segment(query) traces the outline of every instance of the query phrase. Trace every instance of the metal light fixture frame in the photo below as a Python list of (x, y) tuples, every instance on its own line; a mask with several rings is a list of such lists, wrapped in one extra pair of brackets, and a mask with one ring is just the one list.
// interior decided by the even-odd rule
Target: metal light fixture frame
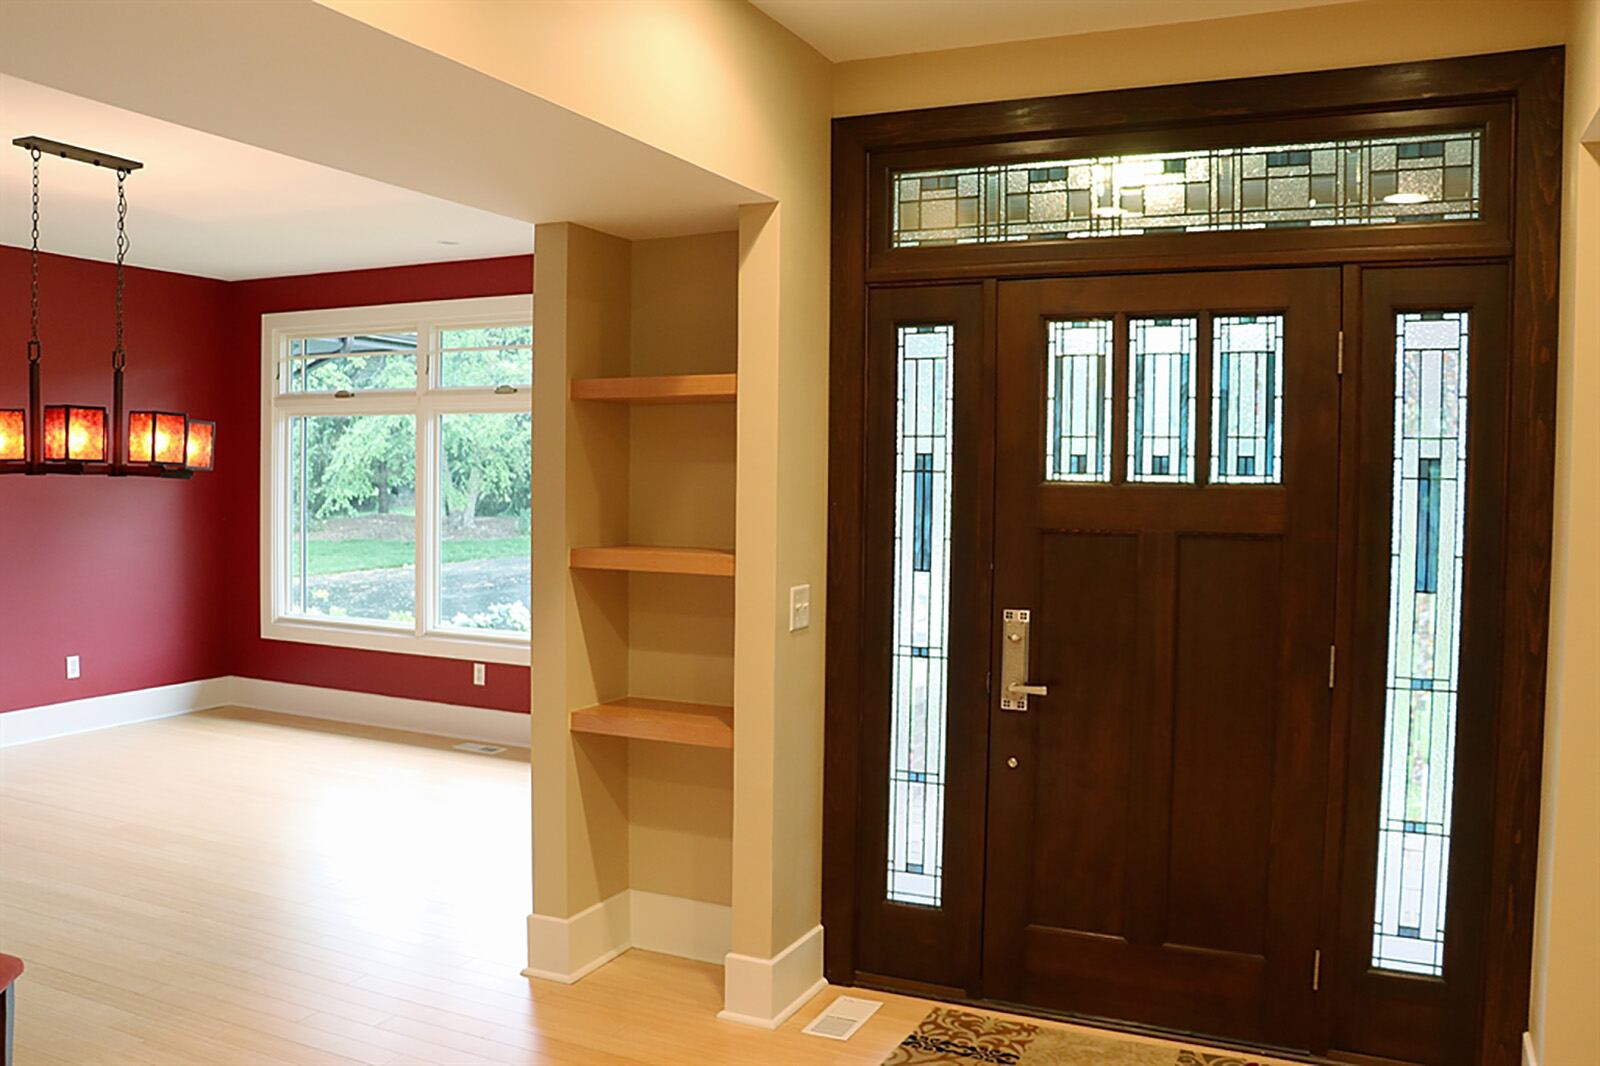
[[(34, 162), (32, 272), (32, 335), (27, 347), (29, 364), (28, 403), (24, 417), (25, 458), (0, 461), (0, 474), (46, 475), (50, 474), (154, 477), (184, 479), (192, 477), (194, 469), (188, 467), (189, 441), (184, 441), (184, 463), (130, 463), (126, 451), (130, 435), (124, 399), (124, 372), (126, 363), (123, 304), (127, 247), (125, 178), (144, 166), (141, 162), (40, 137), (28, 136), (14, 139), (12, 144), (29, 152)], [(49, 460), (44, 455), (44, 408), (41, 385), (42, 346), (38, 334), (38, 202), (38, 163), (45, 154), (112, 170), (117, 174), (118, 218), (116, 269), (116, 339), (112, 354), (113, 402), (110, 420), (106, 424), (105, 461)], [(211, 425), (211, 445), (214, 454), (215, 423), (185, 418), (186, 432), (191, 421)]]

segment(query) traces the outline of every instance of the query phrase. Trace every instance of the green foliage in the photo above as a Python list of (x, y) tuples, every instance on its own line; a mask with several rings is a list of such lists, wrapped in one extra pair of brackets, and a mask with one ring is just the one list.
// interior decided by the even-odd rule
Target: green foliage
[(470, 527), (477, 517), (526, 513), (531, 497), (531, 415), (525, 413), (505, 414), (450, 414), (442, 416), (443, 494), (447, 522)]
[[(307, 543), (307, 569), (312, 576), (346, 573), (356, 571), (405, 567), (415, 565), (415, 543), (405, 540), (312, 540)], [(507, 557), (527, 557), (531, 549), (528, 536), (463, 540), (445, 540), (442, 545), (444, 563), (453, 563)]]
[[(318, 519), (372, 511), (387, 512), (389, 503), (397, 495), (415, 488), (415, 438), (414, 417), (407, 415), (366, 416), (312, 416), (294, 420), (290, 445), (292, 469), (298, 474), (303, 457), (305, 461), (306, 511)], [(297, 477), (293, 486), (298, 498), (299, 486)]]

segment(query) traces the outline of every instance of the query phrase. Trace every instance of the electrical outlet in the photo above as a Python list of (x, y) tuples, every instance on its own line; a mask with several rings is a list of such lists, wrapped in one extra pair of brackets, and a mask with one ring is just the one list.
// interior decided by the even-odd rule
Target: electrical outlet
[(476, 686), (484, 686), (486, 683), (486, 666), (482, 663), (473, 663), (473, 684)]
[(68, 655), (65, 661), (66, 678), (70, 680), (79, 678), (81, 673), (80, 664), (80, 657), (77, 655)]
[(790, 587), (790, 606), (789, 631), (794, 632), (807, 629), (810, 623), (810, 584), (806, 584)]

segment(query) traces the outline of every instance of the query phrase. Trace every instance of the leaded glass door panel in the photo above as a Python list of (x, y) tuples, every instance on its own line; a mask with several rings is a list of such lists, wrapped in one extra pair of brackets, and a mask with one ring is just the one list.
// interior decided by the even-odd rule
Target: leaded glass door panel
[(1337, 526), (1340, 282), (1337, 270), (1299, 269), (999, 283), (993, 612), (1029, 610), (1028, 682), (1047, 689), (1016, 712), (991, 695), (983, 989), (988, 998), (1285, 1046), (1310, 1047), (1317, 1037), (1313, 985), (1322, 884)]
[(991, 495), (986, 464), (993, 447), (993, 361), (985, 321), (985, 286), (975, 284), (875, 290), (869, 304), (869, 368), (863, 432), (868, 471), (863, 502), (863, 624), (875, 637), (860, 688), (865, 709), (860, 803), (871, 814), (859, 825), (859, 957), (865, 973), (949, 989), (968, 988), (976, 969), (982, 878), (983, 749), (987, 727), (984, 689), (987, 666)]

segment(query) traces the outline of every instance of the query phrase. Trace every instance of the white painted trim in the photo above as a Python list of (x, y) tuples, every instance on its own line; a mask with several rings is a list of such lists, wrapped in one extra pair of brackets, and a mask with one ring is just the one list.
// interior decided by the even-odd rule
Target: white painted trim
[(522, 972), (526, 976), (571, 984), (628, 950), (631, 914), (630, 890), (624, 890), (568, 918), (530, 913), (528, 920), (528, 967)]
[(217, 677), (208, 679), (110, 694), (0, 713), (0, 748), (188, 713), (229, 704), (231, 696), (232, 677)]
[(630, 943), (632, 947), (699, 961), (722, 964), (731, 946), (731, 907), (723, 905), (635, 889), (630, 889)]
[(1522, 1066), (1538, 1066), (1538, 1060), (1533, 1041), (1531, 1031), (1525, 1031), (1522, 1036)]
[(368, 725), (523, 748), (530, 745), (530, 720), (528, 715), (489, 708), (474, 707), (251, 678), (234, 677), (231, 703), (243, 707), (310, 718)]
[[(501, 393), (492, 388), (445, 388), (438, 386), (437, 341), (441, 329), (533, 321), (533, 297), (529, 294), (274, 313), (261, 315), (260, 526), (260, 635), (266, 639), (521, 665), (529, 664), (530, 648), (527, 635), (483, 633), (434, 624), (437, 530), (430, 516), (436, 511), (437, 421), (443, 413), (531, 411), (531, 388), (518, 385), (513, 393)], [(297, 415), (399, 414), (415, 418), (416, 466), (415, 541), (419, 565), (415, 569), (414, 622), (400, 625), (288, 614), (287, 523), (288, 494), (288, 420)], [(328, 394), (287, 393), (278, 375), (293, 336), (371, 332), (390, 329), (418, 331), (415, 387), (367, 392), (341, 400)]]
[(362, 724), (458, 739), (481, 741), (526, 749), (530, 742), (530, 718), (521, 713), (234, 676), (221, 677), (106, 695), (0, 713), (0, 747), (80, 733), (225, 706), (236, 706), (308, 718)]
[(720, 963), (726, 958), (731, 937), (731, 910), (730, 906), (627, 888), (567, 919), (531, 913), (528, 918), (529, 965), (523, 975), (572, 984), (633, 947), (705, 962)]
[(729, 952), (725, 961), (725, 1008), (718, 1015), (718, 1019), (775, 1030), (828, 984), (823, 975), (823, 928), (819, 924), (771, 959), (763, 959)]

